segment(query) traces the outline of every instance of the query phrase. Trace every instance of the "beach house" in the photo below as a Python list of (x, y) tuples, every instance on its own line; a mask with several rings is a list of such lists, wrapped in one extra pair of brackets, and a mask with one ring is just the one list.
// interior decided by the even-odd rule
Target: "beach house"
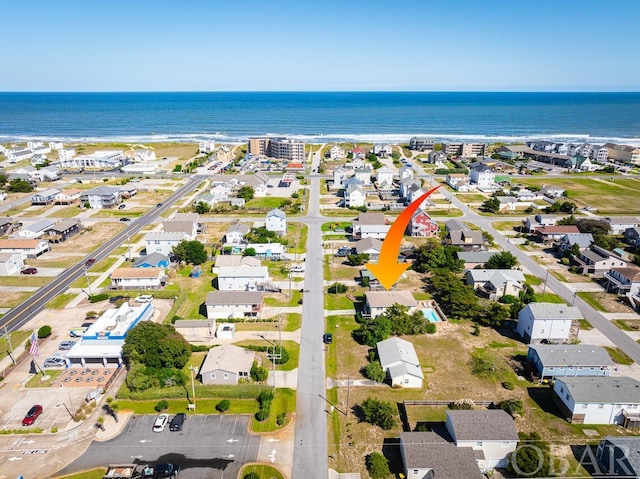
[(415, 388), (421, 388), (424, 376), (414, 348), (412, 343), (397, 337), (394, 337), (378, 342), (376, 346), (381, 365), (390, 380), (392, 387)]
[(562, 304), (533, 302), (528, 304), (519, 312), (516, 330), (526, 343), (539, 343), (545, 341), (552, 343), (564, 343), (577, 336), (579, 328), (579, 320), (584, 318), (577, 307), (573, 307)]

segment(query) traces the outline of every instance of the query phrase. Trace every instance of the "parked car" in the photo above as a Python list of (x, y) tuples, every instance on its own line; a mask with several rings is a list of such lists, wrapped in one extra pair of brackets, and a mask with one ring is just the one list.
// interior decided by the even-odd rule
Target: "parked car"
[(43, 411), (43, 407), (40, 405), (34, 405), (28, 412), (22, 421), (22, 426), (29, 426), (34, 424), (37, 418), (41, 415)]
[(69, 335), (72, 337), (82, 337), (86, 331), (88, 329), (86, 328), (81, 327), (79, 328), (73, 328), (69, 331)]
[(93, 326), (94, 323), (92, 322), (84, 322), (86, 323), (82, 323), (81, 327), (83, 328), (87, 328), (87, 329), (92, 326)]
[(184, 413), (177, 413), (172, 419), (170, 423), (170, 428), (169, 426), (170, 431), (181, 431), (183, 427), (183, 425), (186, 419), (186, 414)]
[(19, 272), (22, 274), (29, 275), (37, 274), (38, 271), (37, 268), (33, 267), (28, 267), (23, 269)]
[(162, 207), (163, 205), (163, 203), (161, 202), (159, 203), (157, 203), (157, 207)]
[(167, 414), (160, 414), (156, 419), (153, 426), (153, 432), (162, 432), (164, 429), (169, 419), (169, 415)]
[(131, 221), (131, 219), (127, 217), (121, 217), (119, 221), (123, 222), (127, 222)]
[(54, 368), (65, 367), (67, 366), (66, 362), (63, 358), (59, 357), (49, 357), (44, 360), (43, 365), (44, 368)]
[(91, 258), (86, 261), (85, 265), (88, 267), (93, 266), (91, 265), (95, 264), (96, 260), (95, 258)]
[(70, 340), (65, 340), (60, 343), (58, 347), (59, 350), (70, 350), (76, 343), (76, 341)]
[(126, 204), (123, 203), (119, 205), (118, 208), (120, 210), (122, 210), (126, 208)]
[(151, 295), (141, 295), (137, 297), (133, 300), (137, 303), (147, 303), (152, 301), (153, 300), (153, 296)]
[(326, 344), (332, 344), (332, 334), (330, 333), (325, 333), (323, 336), (323, 342)]
[(157, 464), (152, 467), (145, 467), (142, 474), (143, 478), (146, 479), (150, 478), (154, 479), (173, 478), (177, 477), (180, 471), (180, 466), (174, 464), (166, 463)]

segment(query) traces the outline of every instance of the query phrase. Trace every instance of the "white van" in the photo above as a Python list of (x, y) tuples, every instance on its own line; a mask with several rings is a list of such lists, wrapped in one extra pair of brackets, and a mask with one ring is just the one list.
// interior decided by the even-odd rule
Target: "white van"
[(301, 273), (305, 271), (305, 269), (304, 264), (296, 264), (298, 265), (293, 265), (290, 270), (293, 273)]

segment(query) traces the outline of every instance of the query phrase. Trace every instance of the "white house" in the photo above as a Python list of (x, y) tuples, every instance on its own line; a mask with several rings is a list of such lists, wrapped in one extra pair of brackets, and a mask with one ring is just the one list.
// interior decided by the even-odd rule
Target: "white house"
[(478, 465), (483, 473), (495, 468), (503, 468), (507, 466), (509, 454), (516, 450), (519, 438), (513, 419), (508, 413), (500, 409), (491, 410), (447, 410), (446, 428), (458, 448), (470, 448), (479, 453)]
[(335, 145), (330, 148), (329, 153), (329, 158), (333, 160), (345, 159), (347, 154), (345, 150), (336, 145)]
[(245, 235), (250, 232), (250, 226), (246, 224), (240, 223), (235, 223), (226, 230), (225, 237), (225, 242), (228, 243), (237, 244), (241, 243), (244, 239)]
[(61, 192), (61, 191), (57, 189), (52, 188), (40, 192), (34, 193), (31, 198), (32, 205), (46, 205), (54, 203), (57, 197)]
[(370, 212), (366, 213), (360, 213), (357, 218), (353, 220), (352, 224), (353, 230), (353, 239), (363, 239), (369, 237), (379, 239), (384, 239), (389, 231), (391, 225), (387, 222), (383, 213)]
[(556, 378), (553, 391), (554, 401), (570, 422), (581, 424), (611, 424), (624, 425), (627, 417), (637, 418), (640, 413), (640, 381), (627, 377), (610, 377), (586, 377)]
[(197, 239), (197, 235), (199, 222), (199, 215), (196, 213), (177, 213), (169, 220), (163, 221), (163, 229), (165, 232), (180, 233), (185, 233), (190, 241)]
[(218, 291), (258, 291), (264, 289), (264, 285), (269, 281), (268, 267), (264, 266), (256, 266), (243, 265), (235, 267), (223, 266), (218, 268)]
[(418, 303), (409, 291), (369, 291), (365, 293), (365, 313), (370, 315), (372, 319), (386, 312), (387, 309), (395, 304), (407, 307), (410, 315), (412, 313), (417, 309)]
[(254, 318), (258, 317), (261, 311), (263, 303), (263, 293), (255, 291), (214, 291), (208, 293), (205, 301), (208, 319), (234, 319)]
[(333, 188), (335, 189), (339, 189), (343, 187), (343, 183), (346, 178), (347, 178), (347, 174), (346, 170), (342, 167), (336, 167), (333, 171)]
[(632, 228), (640, 226), (640, 219), (637, 217), (608, 217), (603, 220), (609, 224), (609, 233), (613, 235), (619, 235), (624, 233), (628, 228)]
[(454, 190), (462, 192), (466, 192), (470, 191), (469, 176), (465, 174), (459, 173), (449, 173), (446, 178), (446, 183), (454, 189)]
[(493, 189), (495, 182), (495, 174), (489, 166), (481, 163), (476, 166), (475, 168), (470, 170), (470, 180), (472, 184), (475, 184), (478, 189)]
[(355, 169), (354, 174), (355, 178), (361, 181), (363, 185), (367, 186), (371, 185), (371, 179), (372, 169), (367, 166), (363, 166)]
[(477, 292), (481, 292), (491, 300), (495, 301), (506, 295), (517, 296), (524, 287), (526, 281), (523, 273), (519, 270), (503, 269), (472, 269), (466, 272), (466, 284), (472, 286)]
[(356, 184), (351, 184), (344, 190), (344, 197), (345, 207), (350, 208), (355, 208), (364, 206), (366, 201), (366, 193), (362, 187)]
[(273, 231), (281, 235), (286, 235), (287, 231), (287, 226), (286, 213), (281, 210), (277, 208), (267, 213), (265, 223), (266, 229), (269, 231)]
[(126, 158), (122, 150), (98, 150), (91, 154), (75, 156), (70, 156), (64, 148), (58, 151), (59, 160), (51, 164), (60, 168), (71, 168), (75, 169), (88, 168), (102, 168), (111, 169), (119, 167)]
[[(560, 343), (568, 341), (571, 338), (573, 322), (584, 318), (577, 307), (571, 307), (564, 304), (544, 303), (533, 302), (526, 305), (520, 312), (518, 316), (518, 321), (516, 329), (519, 335), (528, 343), (538, 343), (544, 340), (551, 342)], [(577, 328), (575, 332), (577, 335)]]
[(167, 279), (164, 268), (152, 268), (118, 268), (112, 271), (110, 275), (111, 283), (111, 289), (126, 290), (142, 290), (159, 289), (164, 287)]
[(385, 166), (377, 170), (376, 175), (376, 179), (379, 187), (385, 189), (391, 187), (393, 183), (393, 171)]
[(82, 190), (71, 188), (62, 191), (56, 195), (54, 202), (56, 204), (71, 204), (77, 202), (80, 198), (82, 194)]
[(17, 274), (23, 269), (24, 265), (24, 259), (22, 254), (13, 252), (2, 252), (0, 255), (0, 276), (7, 276)]
[(211, 348), (208, 352), (199, 372), (201, 377), (202, 383), (206, 385), (213, 384), (237, 384), (240, 379), (249, 379), (250, 371), (255, 355), (253, 351), (230, 344), (226, 344)]
[(393, 149), (391, 145), (389, 144), (374, 144), (373, 148), (372, 153), (380, 157), (388, 157), (392, 155)]
[(49, 228), (55, 224), (55, 221), (47, 219), (41, 219), (29, 225), (25, 226), (19, 230), (13, 235), (10, 237), (29, 239), (36, 239), (42, 237)]
[(36, 239), (6, 239), (4, 240), (0, 240), (0, 253), (19, 253), (24, 257), (35, 258), (47, 252), (50, 248), (50, 244), (48, 241)]
[(93, 209), (113, 208), (117, 206), (121, 201), (122, 194), (120, 189), (103, 185), (83, 192), (80, 198), (82, 204), (88, 203), (89, 207)]
[(203, 141), (199, 143), (199, 153), (210, 154), (214, 152), (215, 150), (215, 141)]
[(392, 337), (376, 344), (378, 354), (382, 368), (387, 374), (391, 381), (391, 385), (395, 387), (414, 388), (421, 388), (423, 379), (424, 378), (421, 367), (412, 343), (397, 337)]
[(402, 181), (408, 179), (413, 179), (415, 175), (415, 171), (411, 167), (407, 166), (402, 166), (399, 170), (399, 180)]
[(167, 256), (173, 256), (173, 247), (178, 245), (182, 241), (187, 240), (188, 236), (185, 232), (150, 232), (146, 234), (145, 239), (146, 252), (149, 254), (153, 252), (157, 252)]

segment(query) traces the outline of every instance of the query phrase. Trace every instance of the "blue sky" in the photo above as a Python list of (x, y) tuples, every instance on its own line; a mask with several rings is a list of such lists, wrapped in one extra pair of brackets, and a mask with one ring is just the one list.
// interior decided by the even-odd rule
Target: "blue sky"
[(65, 0), (5, 1), (0, 39), (3, 51), (0, 91), (146, 91), (343, 90), (640, 91), (637, 25), (640, 3), (635, 0), (593, 1), (579, 0), (466, 0), (434, 1), (324, 0), (319, 2), (264, 0), (205, 1), (115, 0), (104, 2)]

